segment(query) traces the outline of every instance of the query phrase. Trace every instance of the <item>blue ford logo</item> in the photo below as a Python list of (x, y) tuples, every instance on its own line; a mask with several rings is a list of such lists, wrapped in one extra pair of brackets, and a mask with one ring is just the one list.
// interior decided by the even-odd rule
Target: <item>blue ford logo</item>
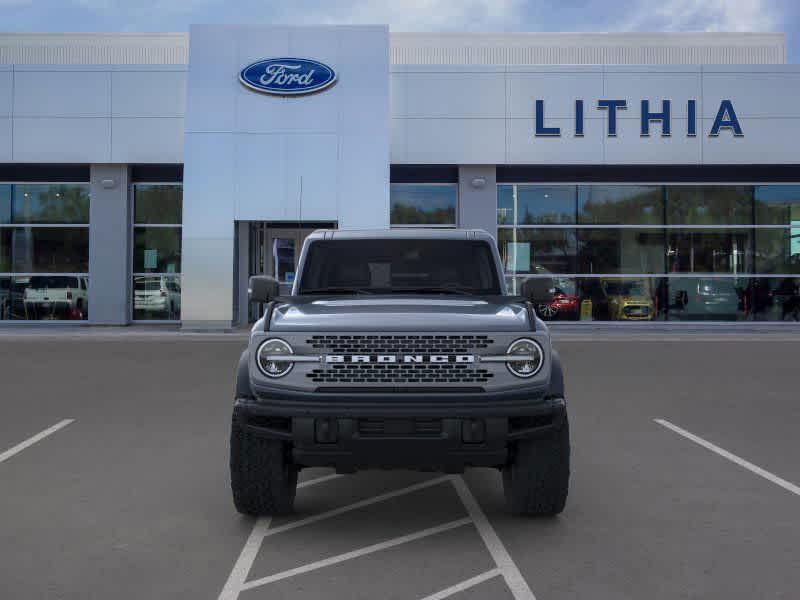
[(320, 91), (332, 85), (336, 80), (336, 72), (325, 64), (313, 60), (294, 58), (275, 58), (261, 60), (251, 64), (242, 69), (239, 76), (240, 81), (246, 86), (256, 91), (279, 95), (300, 95)]

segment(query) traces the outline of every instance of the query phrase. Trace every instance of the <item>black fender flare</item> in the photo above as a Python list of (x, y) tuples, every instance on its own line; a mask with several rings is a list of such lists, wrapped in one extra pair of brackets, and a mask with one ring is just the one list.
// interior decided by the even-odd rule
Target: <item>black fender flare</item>
[(240, 357), (237, 369), (235, 384), (235, 398), (255, 398), (251, 388), (249, 380), (249, 349), (245, 349), (242, 353)]
[(550, 382), (547, 394), (547, 398), (565, 398), (565, 391), (563, 369), (559, 353), (554, 348), (551, 355), (552, 365), (551, 367)]

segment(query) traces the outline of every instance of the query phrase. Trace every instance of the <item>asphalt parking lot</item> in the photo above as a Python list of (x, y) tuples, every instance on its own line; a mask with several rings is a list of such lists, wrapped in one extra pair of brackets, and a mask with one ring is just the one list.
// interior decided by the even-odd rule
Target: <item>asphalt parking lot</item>
[(477, 469), (462, 476), (378, 471), (338, 477), (324, 469), (302, 471), (296, 516), (255, 520), (238, 515), (231, 504), (227, 466), (230, 410), (234, 367), (245, 340), (238, 334), (211, 336), (175, 334), (30, 335), (0, 332), (0, 599), (121, 599), (206, 598), (243, 599), (567, 599), (796, 599), (800, 588), (800, 452), (797, 445), (800, 420), (800, 335), (566, 335), (555, 338), (565, 363), (573, 448), (571, 491), (564, 514), (554, 519), (523, 519), (505, 515), (499, 473)]

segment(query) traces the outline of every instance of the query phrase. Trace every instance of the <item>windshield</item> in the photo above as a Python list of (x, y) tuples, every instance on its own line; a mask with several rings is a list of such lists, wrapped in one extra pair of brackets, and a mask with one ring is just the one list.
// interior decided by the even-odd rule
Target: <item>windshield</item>
[(484, 241), (415, 239), (317, 240), (310, 245), (299, 286), (299, 294), (329, 293), (442, 293), (492, 295), (501, 293), (499, 280), (490, 246)]

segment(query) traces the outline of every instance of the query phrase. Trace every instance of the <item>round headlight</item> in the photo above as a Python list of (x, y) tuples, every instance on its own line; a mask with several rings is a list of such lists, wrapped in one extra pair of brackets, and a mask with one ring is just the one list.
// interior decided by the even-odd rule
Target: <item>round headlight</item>
[(285, 356), (293, 353), (291, 346), (281, 339), (273, 338), (275, 339), (269, 339), (262, 343), (258, 349), (256, 359), (259, 368), (264, 375), (273, 378), (283, 377), (290, 372), (293, 366), (292, 362), (276, 360), (276, 357)]
[(507, 366), (510, 372), (516, 376), (525, 378), (533, 376), (540, 371), (544, 361), (544, 354), (541, 345), (532, 339), (520, 339), (513, 342), (508, 348), (507, 353), (512, 360), (507, 361)]

